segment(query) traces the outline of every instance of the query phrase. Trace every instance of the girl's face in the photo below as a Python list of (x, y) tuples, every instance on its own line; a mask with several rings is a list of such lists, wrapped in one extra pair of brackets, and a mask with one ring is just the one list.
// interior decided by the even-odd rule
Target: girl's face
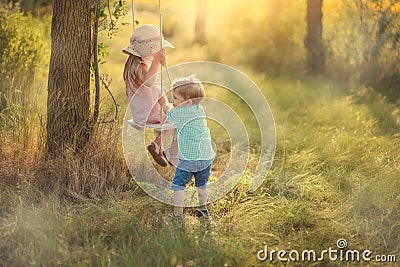
[(176, 90), (173, 90), (172, 95), (173, 97), (172, 102), (174, 107), (180, 106), (184, 103), (188, 101)]

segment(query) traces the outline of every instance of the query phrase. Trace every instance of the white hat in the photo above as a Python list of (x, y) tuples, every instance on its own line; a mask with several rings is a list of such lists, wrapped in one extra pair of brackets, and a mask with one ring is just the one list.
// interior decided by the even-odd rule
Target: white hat
[[(136, 29), (134, 33), (130, 38), (130, 43), (127, 47), (122, 50), (124, 53), (131, 54), (141, 57), (145, 57), (154, 53), (161, 49), (160, 44), (160, 33), (159, 29), (155, 26), (150, 24), (144, 24)], [(163, 47), (175, 48), (171, 43), (167, 41), (163, 37)]]

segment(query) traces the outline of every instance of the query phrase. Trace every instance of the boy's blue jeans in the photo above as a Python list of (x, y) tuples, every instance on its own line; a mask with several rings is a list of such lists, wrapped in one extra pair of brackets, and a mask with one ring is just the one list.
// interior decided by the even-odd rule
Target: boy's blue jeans
[(207, 188), (207, 184), (211, 172), (211, 168), (213, 160), (179, 160), (178, 166), (177, 166), (174, 178), (170, 190), (184, 190), (186, 186), (190, 181), (193, 175), (195, 178), (195, 187), (202, 188)]

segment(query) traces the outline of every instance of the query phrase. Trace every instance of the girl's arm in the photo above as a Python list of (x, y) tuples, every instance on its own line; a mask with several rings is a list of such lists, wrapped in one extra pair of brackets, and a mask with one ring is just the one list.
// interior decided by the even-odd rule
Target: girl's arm
[(147, 72), (144, 80), (146, 81), (145, 84), (146, 86), (150, 87), (154, 84), (156, 77), (155, 73), (156, 74), (160, 66), (160, 64), (165, 64), (166, 60), (165, 48), (162, 48), (156, 53), (155, 54), (150, 67)]

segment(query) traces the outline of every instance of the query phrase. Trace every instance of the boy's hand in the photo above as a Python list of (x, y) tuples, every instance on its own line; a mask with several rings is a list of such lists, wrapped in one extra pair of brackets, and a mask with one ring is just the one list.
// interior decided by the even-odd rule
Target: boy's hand
[(168, 101), (167, 97), (165, 96), (163, 97), (161, 97), (158, 102), (159, 102), (160, 105), (162, 105), (164, 113), (165, 113), (172, 108), (171, 104)]
[(166, 52), (165, 48), (160, 49), (158, 52), (155, 53), (153, 60), (153, 62), (159, 63), (163, 65), (167, 64), (166, 63)]

